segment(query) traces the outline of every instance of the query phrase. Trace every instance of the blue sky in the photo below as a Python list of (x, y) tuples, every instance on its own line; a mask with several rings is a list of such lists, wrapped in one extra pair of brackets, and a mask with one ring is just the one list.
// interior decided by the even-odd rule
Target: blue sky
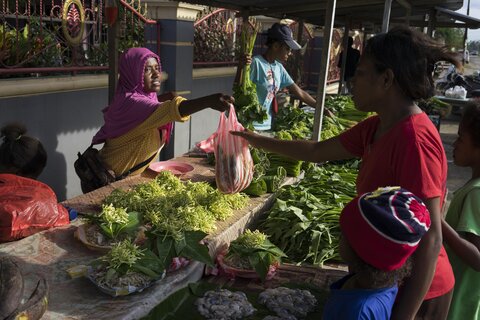
[[(470, 10), (469, 15), (478, 19), (480, 19), (480, 0), (470, 0)], [(469, 29), (468, 32), (468, 41), (476, 41), (480, 40), (480, 29)], [(464, 0), (464, 5), (460, 10), (456, 11), (460, 13), (466, 14), (467, 8), (468, 0)]]

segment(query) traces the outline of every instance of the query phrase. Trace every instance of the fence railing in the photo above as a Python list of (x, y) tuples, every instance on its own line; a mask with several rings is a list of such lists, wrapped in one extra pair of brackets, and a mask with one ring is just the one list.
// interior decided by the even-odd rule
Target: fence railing
[[(194, 24), (194, 59), (193, 63), (194, 67), (213, 67), (233, 65), (237, 65), (236, 56), (238, 52), (239, 45), (238, 41), (241, 28), (242, 19), (236, 19), (236, 11), (225, 9), (216, 9), (202, 12)], [(312, 70), (313, 60), (316, 57), (313, 30), (309, 27), (303, 24), (302, 37), (300, 41), (301, 45), (306, 45), (306, 48), (292, 55), (286, 63), (286, 69), (295, 81), (301, 85), (308, 87), (310, 85), (310, 75), (318, 73), (318, 70)], [(340, 73), (336, 65), (339, 52), (333, 52), (330, 59), (327, 82), (339, 81)], [(263, 53), (266, 49), (265, 43), (266, 43), (265, 35), (262, 34), (257, 36), (257, 44), (253, 54), (258, 54)], [(298, 22), (293, 22), (290, 26), (295, 37), (298, 33)], [(342, 39), (334, 37), (332, 46), (337, 47)], [(339, 35), (338, 31), (334, 31)]]
[[(38, 76), (42, 74), (70, 74), (104, 72), (108, 71), (108, 58), (107, 29), (104, 0), (0, 0), (0, 78)], [(121, 40), (119, 46), (120, 50), (135, 45), (144, 45), (144, 25), (157, 22), (143, 18), (140, 5), (135, 6), (132, 0), (121, 0), (118, 15), (120, 23)]]
[(235, 55), (238, 45), (237, 39), (241, 23), (241, 19), (235, 19), (236, 11), (225, 9), (216, 9), (214, 10), (201, 12), (199, 18), (194, 24), (194, 59), (193, 63), (194, 67), (208, 67), (234, 65), (236, 64)]

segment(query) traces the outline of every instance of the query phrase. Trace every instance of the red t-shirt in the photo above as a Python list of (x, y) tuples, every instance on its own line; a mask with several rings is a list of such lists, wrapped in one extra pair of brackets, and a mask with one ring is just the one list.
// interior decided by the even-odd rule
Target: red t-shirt
[[(439, 197), (442, 203), (446, 192), (447, 162), (444, 149), (438, 131), (425, 113), (421, 113), (407, 117), (396, 125), (374, 142), (374, 136), (380, 122), (379, 116), (371, 117), (343, 133), (339, 137), (342, 144), (349, 152), (362, 159), (361, 167), (357, 180), (357, 193), (360, 195), (364, 193), (373, 191), (380, 187), (391, 186), (401, 186), (423, 199)], [(440, 296), (450, 291), (454, 285), (454, 276), (446, 253), (442, 245), (437, 262), (434, 278), (427, 294), (425, 300)]]

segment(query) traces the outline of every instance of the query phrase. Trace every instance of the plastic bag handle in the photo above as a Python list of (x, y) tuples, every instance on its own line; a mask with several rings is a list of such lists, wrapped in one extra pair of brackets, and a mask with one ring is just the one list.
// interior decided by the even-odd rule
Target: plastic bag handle
[(232, 103), (229, 103), (230, 108), (228, 112), (228, 118), (232, 124), (237, 122), (237, 118), (234, 106)]

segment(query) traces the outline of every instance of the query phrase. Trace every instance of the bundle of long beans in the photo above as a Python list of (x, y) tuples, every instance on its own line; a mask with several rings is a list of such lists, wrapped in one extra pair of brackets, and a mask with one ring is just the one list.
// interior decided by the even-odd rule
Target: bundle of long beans
[[(260, 23), (257, 23), (255, 19), (251, 18), (248, 23), (242, 23), (241, 42), (240, 40), (241, 46), (241, 52), (246, 55), (250, 56), (252, 55), (254, 46), (256, 39), (257, 34), (260, 29)], [(246, 95), (252, 84), (250, 78), (250, 66), (248, 63), (244, 68), (240, 84), (242, 89), (242, 94)]]
[[(262, 122), (268, 118), (267, 112), (262, 107), (259, 103), (256, 90), (256, 86), (250, 79), (250, 65), (245, 65), (240, 79), (238, 84), (234, 85), (233, 89), (233, 93), (236, 103), (238, 120), (246, 127), (250, 127), (253, 121)], [(250, 19), (248, 22), (244, 22), (242, 25), (240, 40), (240, 54), (246, 56), (251, 56), (252, 54), (257, 34), (260, 30), (261, 24), (254, 19)]]
[(274, 205), (261, 225), (260, 229), (268, 235), (271, 241), (287, 254), (289, 261), (297, 263), (310, 263), (316, 265), (321, 265), (326, 261), (332, 259), (339, 259), (338, 252), (338, 244), (340, 232), (339, 225), (339, 215), (343, 208), (356, 194), (355, 182), (357, 174), (356, 164), (349, 164), (345, 165), (327, 165), (319, 167), (312, 166), (306, 173), (306, 177), (298, 184), (281, 188)]

